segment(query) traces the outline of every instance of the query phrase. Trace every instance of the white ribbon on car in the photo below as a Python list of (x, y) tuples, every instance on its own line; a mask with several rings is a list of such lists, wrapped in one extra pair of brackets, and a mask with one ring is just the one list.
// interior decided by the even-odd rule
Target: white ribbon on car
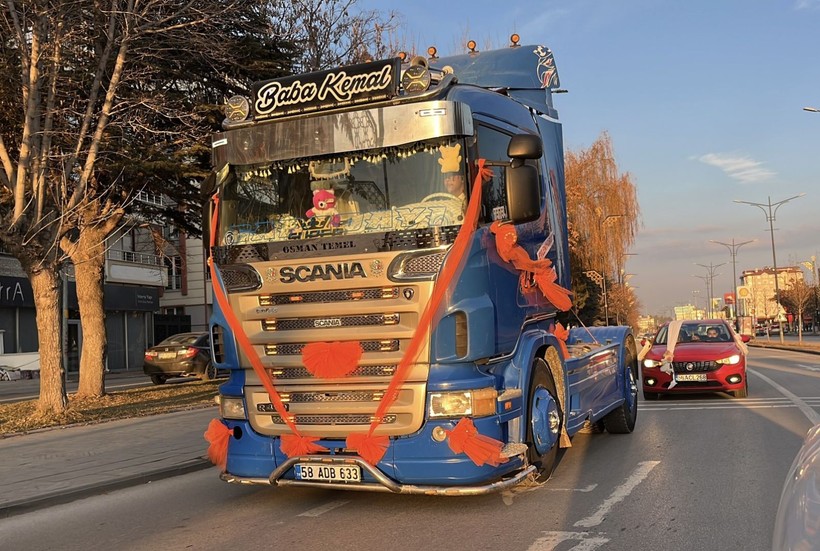
[(663, 354), (660, 370), (665, 373), (669, 374), (672, 378), (668, 388), (672, 389), (677, 383), (674, 376), (674, 369), (672, 365), (674, 358), (674, 351), (678, 338), (682, 324), (682, 320), (674, 320), (669, 323), (667, 330), (666, 349)]

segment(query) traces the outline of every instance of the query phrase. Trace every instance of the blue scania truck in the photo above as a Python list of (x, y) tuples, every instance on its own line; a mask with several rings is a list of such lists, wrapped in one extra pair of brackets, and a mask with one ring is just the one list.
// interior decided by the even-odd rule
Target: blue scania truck
[[(211, 258), (215, 303), (210, 325), (214, 362), (231, 376), (219, 389), (220, 423), (225, 436), (222, 479), (229, 482), (448, 495), (480, 494), (551, 476), (560, 448), (571, 447), (571, 436), (591, 423), (612, 433), (631, 433), (636, 423), (638, 362), (635, 339), (629, 327), (564, 328), (556, 321), (564, 306), (544, 289), (570, 290), (562, 131), (552, 97), (560, 84), (552, 53), (547, 47), (514, 44), (510, 47), (449, 57), (392, 58), (256, 83), (251, 96), (230, 98), (222, 131), (212, 136), (214, 170), (208, 183)], [(443, 186), (446, 177), (463, 184), (458, 189)], [(501, 246), (499, 228), (514, 242)]]

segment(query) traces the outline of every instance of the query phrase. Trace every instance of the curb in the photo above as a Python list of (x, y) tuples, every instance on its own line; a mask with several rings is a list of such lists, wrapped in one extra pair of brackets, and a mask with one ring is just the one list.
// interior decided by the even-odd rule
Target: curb
[(761, 342), (757, 343), (749, 342), (747, 346), (758, 348), (783, 350), (816, 355), (820, 355), (820, 349), (816, 348), (801, 347), (797, 346), (782, 345), (778, 343), (767, 343)]
[(211, 462), (203, 457), (184, 461), (176, 465), (118, 479), (86, 485), (64, 491), (59, 491), (28, 499), (13, 501), (0, 505), (0, 519), (55, 505), (64, 504), (80, 499), (112, 491), (199, 471), (214, 466)]

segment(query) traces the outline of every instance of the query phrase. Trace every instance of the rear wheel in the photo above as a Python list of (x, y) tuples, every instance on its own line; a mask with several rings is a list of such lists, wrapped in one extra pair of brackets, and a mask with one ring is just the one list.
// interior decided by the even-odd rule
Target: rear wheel
[(166, 376), (158, 374), (151, 374), (150, 377), (153, 384), (158, 385), (164, 384), (166, 381)]
[(557, 396), (556, 388), (548, 366), (545, 360), (541, 358), (536, 358), (533, 364), (533, 372), (528, 395), (528, 418), (527, 431), (528, 461), (537, 468), (537, 481), (544, 481), (549, 479), (556, 464), (559, 448), (559, 441), (563, 420)]
[(217, 374), (217, 368), (213, 363), (209, 361), (206, 365), (200, 377), (204, 381), (209, 381), (216, 378)]
[(607, 432), (615, 434), (627, 434), (633, 431), (636, 423), (638, 404), (637, 395), (638, 391), (637, 384), (637, 363), (633, 349), (628, 349), (625, 359), (627, 363), (625, 371), (625, 376), (624, 401), (622, 405), (605, 416), (602, 420)]

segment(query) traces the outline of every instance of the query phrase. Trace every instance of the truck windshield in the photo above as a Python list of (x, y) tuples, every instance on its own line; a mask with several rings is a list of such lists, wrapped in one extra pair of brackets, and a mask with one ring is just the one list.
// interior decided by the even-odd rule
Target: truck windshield
[(336, 235), (350, 235), (460, 225), (466, 208), (467, 178), (463, 142), (449, 139), (408, 145), (404, 147), (352, 153), (331, 157), (311, 158), (253, 166), (232, 166), (221, 196), (221, 241), (226, 245), (302, 239)]

